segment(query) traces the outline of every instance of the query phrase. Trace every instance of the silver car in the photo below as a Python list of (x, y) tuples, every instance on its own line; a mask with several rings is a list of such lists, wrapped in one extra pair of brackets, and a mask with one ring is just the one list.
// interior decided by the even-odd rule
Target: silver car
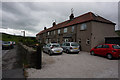
[(51, 56), (53, 54), (62, 54), (63, 49), (59, 46), (61, 45), (57, 43), (50, 43), (44, 46), (43, 47), (43, 52), (45, 52), (49, 54)]
[(75, 53), (79, 53), (80, 49), (80, 45), (78, 43), (74, 42), (66, 42), (61, 45), (63, 49), (64, 52), (69, 53), (73, 53), (71, 52)]

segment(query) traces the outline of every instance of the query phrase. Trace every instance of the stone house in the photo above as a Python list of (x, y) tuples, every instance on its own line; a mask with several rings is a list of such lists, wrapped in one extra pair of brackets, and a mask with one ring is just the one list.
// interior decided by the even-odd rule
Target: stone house
[(75, 18), (73, 13), (69, 16), (69, 20), (56, 24), (57, 23), (53, 22), (53, 26), (47, 29), (48, 28), (44, 27), (44, 30), (40, 31), (37, 35), (36, 33), (36, 39), (42, 43), (44, 43), (57, 42), (61, 44), (61, 43), (70, 41), (71, 42), (77, 42), (81, 45), (81, 49), (84, 51), (91, 51), (89, 50), (99, 44), (101, 44), (105, 42), (105, 37), (110, 37), (117, 36), (117, 34), (115, 32), (115, 23), (111, 22), (111, 21), (106, 19), (91, 12), (88, 12), (88, 13), (81, 15), (77, 17), (76, 16)]

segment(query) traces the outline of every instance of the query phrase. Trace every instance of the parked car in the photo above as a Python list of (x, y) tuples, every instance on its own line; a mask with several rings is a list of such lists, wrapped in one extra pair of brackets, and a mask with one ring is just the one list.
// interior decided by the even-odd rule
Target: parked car
[(2, 49), (12, 49), (14, 47), (11, 41), (2, 41)]
[(112, 59), (114, 57), (115, 58), (119, 58), (120, 56), (120, 46), (115, 44), (100, 44), (102, 45), (98, 45), (90, 50), (90, 54), (93, 55), (97, 54), (98, 55), (105, 56), (109, 59)]
[(43, 52), (45, 52), (49, 54), (51, 56), (53, 54), (62, 54), (63, 49), (59, 46), (61, 45), (57, 43), (50, 43), (44, 46), (43, 47)]
[(73, 53), (71, 52), (78, 53), (79, 53), (80, 49), (80, 45), (78, 43), (74, 42), (64, 42), (62, 45), (63, 51), (67, 53)]

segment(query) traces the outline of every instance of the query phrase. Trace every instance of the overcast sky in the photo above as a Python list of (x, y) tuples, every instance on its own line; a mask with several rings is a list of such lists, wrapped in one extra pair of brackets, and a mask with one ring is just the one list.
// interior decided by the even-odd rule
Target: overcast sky
[[(79, 16), (85, 13), (90, 12), (90, 11), (107, 19), (111, 21), (116, 23), (117, 24), (115, 28), (117, 31), (118, 27), (118, 2), (2, 2), (2, 6), (0, 8), (1, 8), (0, 13), (2, 12), (2, 26), (0, 28), (0, 32), (5, 32), (10, 34), (21, 35), (21, 30), (26, 30), (26, 35), (29, 36), (34, 36), (39, 32), (45, 28), (43, 27), (47, 27), (48, 28), (52, 26), (52, 23), (55, 19), (57, 24), (58, 23), (59, 23), (69, 19), (69, 15), (71, 14), (71, 8), (75, 9), (74, 10), (73, 12), (75, 17)], [(1, 19), (1, 15), (0, 17)], [(0, 23), (1, 25), (1, 21)]]

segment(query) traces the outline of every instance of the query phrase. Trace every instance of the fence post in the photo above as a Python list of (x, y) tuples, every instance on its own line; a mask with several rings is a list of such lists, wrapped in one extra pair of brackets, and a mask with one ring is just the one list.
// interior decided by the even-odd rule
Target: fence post
[(42, 54), (41, 49), (41, 45), (37, 45), (37, 53), (36, 53), (37, 55), (37, 59), (36, 63), (37, 61), (36, 65), (36, 69), (41, 69), (42, 67)]

